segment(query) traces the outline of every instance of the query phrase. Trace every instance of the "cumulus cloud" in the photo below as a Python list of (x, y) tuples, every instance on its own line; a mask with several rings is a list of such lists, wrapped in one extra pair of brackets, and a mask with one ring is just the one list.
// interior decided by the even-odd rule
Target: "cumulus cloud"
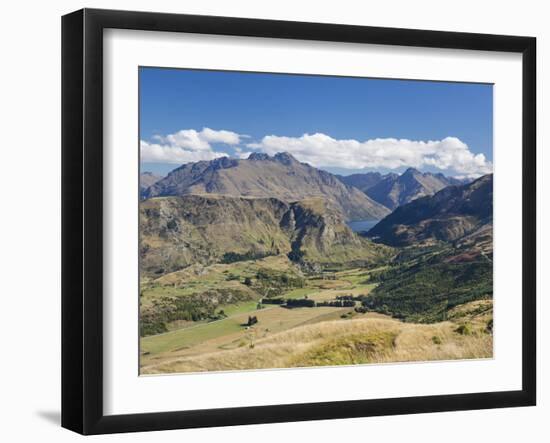
[(396, 169), (402, 167), (432, 167), (467, 177), (475, 177), (492, 172), (492, 163), (486, 159), (483, 154), (474, 154), (465, 143), (455, 137), (450, 137), (437, 141), (418, 141), (390, 138), (361, 141), (350, 139), (336, 139), (321, 133), (305, 134), (300, 137), (265, 136), (260, 142), (246, 144), (250, 148), (261, 151), (271, 155), (283, 151), (289, 152), (299, 160), (317, 167), (336, 167), (349, 169), (380, 168)]
[(142, 162), (158, 162), (179, 164), (204, 160), (210, 160), (228, 155), (227, 150), (220, 152), (216, 147), (230, 148), (236, 158), (247, 158), (251, 151), (260, 151), (271, 155), (285, 151), (290, 153), (299, 160), (321, 168), (332, 167), (348, 169), (380, 168), (395, 169), (406, 167), (431, 167), (462, 177), (475, 177), (492, 172), (492, 165), (483, 154), (474, 154), (465, 143), (455, 137), (449, 137), (436, 141), (419, 141), (389, 138), (360, 141), (352, 139), (336, 139), (321, 133), (305, 134), (300, 137), (290, 137), (270, 135), (264, 137), (258, 142), (245, 144), (246, 149), (241, 146), (249, 136), (226, 130), (215, 130), (206, 127), (199, 131), (192, 129), (183, 129), (172, 134), (153, 136), (152, 141), (140, 140), (141, 158)]
[(141, 139), (140, 143), (141, 155), (141, 162), (162, 163), (169, 163), (180, 164), (205, 160), (211, 160), (220, 157), (226, 156), (228, 154), (216, 152), (210, 149), (202, 150), (188, 150), (175, 146), (164, 144), (150, 143)]
[(242, 136), (234, 132), (225, 130), (215, 130), (208, 128), (203, 128), (200, 132), (193, 129), (184, 129), (172, 134), (164, 135), (155, 135), (153, 138), (155, 142), (149, 142), (144, 140), (140, 140), (141, 161), (146, 162), (151, 162), (174, 163), (178, 164), (203, 160), (210, 160), (228, 155), (225, 153), (216, 151), (211, 144), (224, 144), (232, 147), (238, 145), (241, 141)]

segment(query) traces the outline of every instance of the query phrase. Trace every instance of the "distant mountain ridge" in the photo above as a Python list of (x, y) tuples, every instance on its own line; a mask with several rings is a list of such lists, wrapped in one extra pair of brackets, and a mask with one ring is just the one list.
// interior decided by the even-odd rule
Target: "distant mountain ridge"
[(408, 168), (403, 174), (399, 175), (394, 173), (390, 173), (385, 175), (371, 172), (363, 174), (355, 174), (338, 178), (345, 183), (356, 187), (361, 190), (372, 199), (388, 208), (392, 210), (402, 205), (410, 202), (420, 197), (432, 195), (447, 186), (464, 184), (464, 182), (455, 178), (446, 176), (441, 173), (423, 173), (413, 168)]
[(139, 183), (140, 189), (140, 193), (142, 193), (149, 187), (155, 183), (162, 178), (162, 176), (156, 175), (149, 171), (145, 171), (141, 173), (140, 172)]
[(385, 206), (375, 201), (355, 187), (344, 184), (333, 174), (317, 169), (306, 163), (301, 163), (290, 154), (282, 152), (271, 156), (261, 153), (253, 153), (246, 159), (223, 157), (213, 160), (185, 164), (169, 173), (166, 177), (153, 184), (141, 194), (144, 199), (160, 196), (173, 196), (213, 194), (250, 197), (275, 198), (288, 203), (311, 198), (323, 198), (331, 202), (332, 206), (340, 210), (347, 220), (372, 220), (381, 219), (390, 212)]
[(367, 190), (376, 185), (383, 180), (391, 176), (397, 178), (398, 174), (394, 173), (382, 174), (379, 172), (369, 172), (365, 173), (359, 173), (347, 175), (348, 176), (337, 175), (337, 178), (341, 180), (344, 183), (350, 186), (353, 186), (366, 193)]
[(446, 241), (454, 241), (475, 233), (482, 235), (492, 235), (493, 199), (493, 174), (488, 174), (468, 184), (459, 186), (448, 186), (432, 196), (421, 197), (409, 203), (399, 207), (376, 225), (368, 233), (368, 237), (375, 237), (380, 241), (387, 244), (397, 246), (404, 246), (422, 242), (439, 240)]

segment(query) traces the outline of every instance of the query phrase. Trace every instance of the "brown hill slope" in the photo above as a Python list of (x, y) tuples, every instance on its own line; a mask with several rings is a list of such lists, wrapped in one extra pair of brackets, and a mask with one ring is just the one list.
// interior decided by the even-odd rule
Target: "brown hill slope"
[(380, 219), (390, 212), (387, 208), (376, 202), (354, 187), (346, 185), (328, 172), (314, 168), (308, 164), (299, 162), (288, 153), (279, 153), (273, 156), (254, 153), (247, 159), (233, 159), (225, 157), (209, 161), (185, 164), (171, 172), (168, 176), (153, 185), (142, 194), (144, 198), (163, 196), (179, 196), (189, 194), (217, 194), (235, 196), (273, 198), (289, 203), (310, 198), (321, 197), (332, 202), (332, 205), (340, 210), (348, 220)]
[(141, 269), (145, 274), (158, 275), (184, 268), (195, 263), (207, 264), (259, 258), (270, 255), (288, 254), (293, 261), (309, 265), (318, 264), (344, 263), (356, 261), (369, 262), (375, 261), (388, 254), (388, 248), (358, 236), (347, 227), (341, 214), (332, 204), (321, 199), (311, 199), (290, 204), (274, 198), (251, 198), (214, 195), (185, 195), (180, 197), (162, 197), (149, 199), (140, 203), (140, 249)]
[(449, 186), (431, 196), (420, 198), (398, 208), (369, 231), (369, 237), (375, 237), (383, 243), (402, 246), (420, 242), (439, 240), (446, 241), (454, 241), (477, 231), (482, 232), (491, 230), (489, 228), (481, 229), (484, 225), (492, 226), (493, 202), (493, 175), (489, 174), (480, 178), (469, 184), (460, 186)]

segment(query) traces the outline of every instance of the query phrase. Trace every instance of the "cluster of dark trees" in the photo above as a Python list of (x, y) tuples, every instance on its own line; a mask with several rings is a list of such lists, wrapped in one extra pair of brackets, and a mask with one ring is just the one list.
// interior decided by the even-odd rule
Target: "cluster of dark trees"
[(289, 308), (302, 307), (355, 307), (356, 303), (356, 300), (361, 300), (361, 296), (343, 295), (345, 296), (338, 296), (336, 300), (317, 302), (308, 298), (298, 299), (285, 299), (280, 297), (274, 298), (263, 298), (261, 304), (284, 305)]
[(439, 256), (411, 265), (402, 265), (391, 268), (378, 276), (380, 283), (369, 295), (362, 300), (362, 304), (366, 309), (390, 315), (407, 321), (429, 323), (445, 320), (446, 312), (456, 306), (470, 301), (491, 298), (493, 290), (492, 265), (485, 260), (465, 263), (446, 263)]
[(353, 300), (346, 299), (344, 300), (338, 300), (319, 302), (317, 304), (318, 307), (326, 306), (331, 307), (354, 307), (355, 305), (355, 301)]
[(268, 252), (263, 252), (249, 251), (244, 253), (228, 252), (223, 255), (221, 261), (222, 263), (227, 264), (243, 261), (260, 259), (264, 258), (268, 256), (274, 255), (274, 253)]
[(352, 295), (339, 295), (341, 296), (336, 296), (336, 299), (339, 300), (355, 300), (354, 296)]
[(287, 299), (286, 302), (286, 306), (290, 308), (297, 307), (315, 307), (317, 303), (313, 300), (309, 300), (311, 299), (303, 298), (305, 299)]
[(285, 299), (281, 298), (263, 298), (261, 302), (263, 304), (268, 304), (281, 305), (285, 303), (286, 301)]
[(270, 269), (261, 269), (257, 271), (254, 282), (248, 277), (245, 279), (244, 284), (251, 286), (258, 292), (266, 296), (272, 297), (281, 295), (293, 288), (299, 288), (303, 287), (305, 283), (305, 279), (301, 276), (289, 274), (284, 272)]
[(353, 301), (361, 301), (364, 299), (364, 295), (359, 295), (355, 296), (351, 295), (343, 295), (339, 296), (336, 296), (336, 300)]

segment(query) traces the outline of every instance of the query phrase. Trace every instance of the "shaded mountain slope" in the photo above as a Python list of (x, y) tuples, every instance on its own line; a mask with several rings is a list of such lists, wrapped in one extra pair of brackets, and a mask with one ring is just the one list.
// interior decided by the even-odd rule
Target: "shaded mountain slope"
[(480, 178), (469, 184), (460, 186), (449, 186), (431, 196), (420, 198), (398, 208), (391, 214), (382, 220), (368, 232), (368, 237), (374, 237), (385, 244), (404, 246), (419, 242), (434, 241), (455, 241), (480, 229), (486, 224), (492, 225), (493, 203), (493, 175), (489, 174)]

